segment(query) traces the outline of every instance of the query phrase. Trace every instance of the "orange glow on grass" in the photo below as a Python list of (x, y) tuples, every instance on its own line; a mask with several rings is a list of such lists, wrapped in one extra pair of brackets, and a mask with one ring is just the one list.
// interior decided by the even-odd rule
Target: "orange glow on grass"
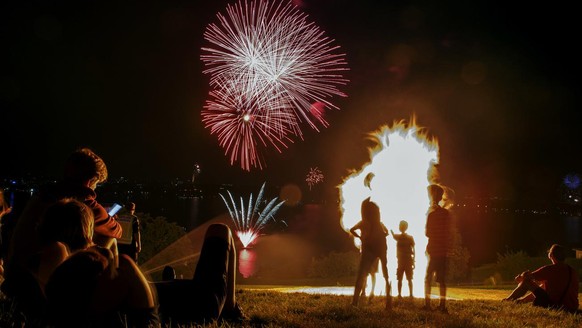
[[(341, 226), (347, 231), (361, 219), (360, 209), (362, 201), (368, 197), (379, 206), (383, 225), (397, 233), (400, 220), (406, 220), (409, 224), (407, 233), (415, 238), (416, 264), (413, 277), (413, 291), (415, 297), (423, 297), (424, 293), (423, 288), (427, 262), (425, 252), (427, 241), (425, 234), (426, 215), (429, 205), (427, 186), (435, 181), (436, 172), (434, 165), (438, 163), (438, 143), (436, 139), (428, 137), (423, 128), (417, 126), (413, 118), (409, 125), (399, 121), (391, 126), (383, 126), (370, 134), (371, 139), (376, 142), (376, 146), (370, 149), (370, 161), (349, 175), (340, 186)], [(395, 240), (390, 234), (387, 238), (389, 279), (392, 284), (392, 296), (397, 294), (396, 271), (397, 265)], [(377, 271), (375, 295), (384, 295), (385, 286), (381, 271)], [(402, 290), (402, 296), (408, 296), (408, 286), (404, 280)], [(360, 247), (360, 239), (354, 238), (356, 246)], [(371, 286), (370, 282), (366, 285)]]

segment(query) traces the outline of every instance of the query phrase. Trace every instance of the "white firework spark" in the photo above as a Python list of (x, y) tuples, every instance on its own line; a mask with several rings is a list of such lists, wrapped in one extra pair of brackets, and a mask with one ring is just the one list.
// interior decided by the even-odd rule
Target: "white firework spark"
[[(256, 103), (253, 108), (255, 115), (260, 114), (266, 123), (282, 139), (290, 133), (302, 139), (302, 132), (299, 126), (299, 122), (305, 122), (311, 127), (318, 130), (317, 123), (327, 128), (328, 122), (320, 115), (314, 115), (311, 110), (314, 103), (322, 104), (323, 108), (338, 108), (329, 101), (332, 96), (346, 96), (338, 89), (349, 81), (341, 75), (348, 69), (344, 54), (335, 54), (339, 48), (313, 23), (307, 21), (307, 15), (301, 12), (290, 2), (257, 0), (258, 1), (241, 1), (227, 7), (227, 15), (217, 14), (218, 23), (209, 25), (203, 35), (210, 45), (202, 48), (203, 52), (201, 59), (206, 66), (204, 73), (210, 75), (210, 85), (214, 90), (211, 96), (216, 96), (218, 91), (222, 97), (215, 97), (213, 102), (217, 103), (233, 97), (240, 97)], [(206, 121), (206, 127), (213, 127)], [(271, 112), (277, 112), (274, 116)]]
[(277, 203), (277, 198), (271, 199), (263, 209), (260, 208), (263, 201), (265, 182), (263, 184), (255, 202), (253, 204), (253, 197), (252, 193), (246, 206), (242, 197), (240, 197), (240, 208), (234, 199), (231, 193), (227, 191), (230, 202), (221, 194), (220, 195), (224, 202), (228, 210), (229, 214), (235, 225), (235, 231), (241, 242), (245, 248), (252, 244), (260, 234), (261, 231), (269, 220), (274, 220), (274, 216), (285, 201), (284, 200)]
[[(293, 125), (288, 125), (295, 122), (294, 116), (287, 111), (275, 108), (281, 102), (275, 102), (259, 95), (253, 98), (247, 98), (239, 89), (231, 88), (222, 90), (216, 90), (209, 93), (212, 99), (208, 101), (202, 114), (202, 120), (206, 127), (210, 129), (210, 133), (217, 135), (221, 147), (225, 150), (225, 154), (230, 157), (231, 165), (240, 160), (241, 167), (249, 172), (252, 167), (263, 168), (263, 162), (259, 152), (261, 147), (273, 146), (280, 153), (288, 144), (294, 142), (288, 137), (297, 127)], [(261, 110), (261, 106), (270, 106), (270, 111)]]

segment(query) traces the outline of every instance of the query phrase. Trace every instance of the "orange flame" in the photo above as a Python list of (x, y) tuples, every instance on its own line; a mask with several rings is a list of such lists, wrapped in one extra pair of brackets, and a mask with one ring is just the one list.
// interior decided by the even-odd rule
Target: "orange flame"
[[(416, 263), (413, 281), (414, 296), (422, 296), (427, 262), (425, 252), (427, 241), (425, 234), (426, 215), (429, 205), (427, 186), (436, 182), (436, 167), (439, 157), (437, 139), (428, 137), (424, 129), (416, 125), (413, 117), (408, 125), (402, 121), (394, 123), (392, 127), (385, 125), (370, 134), (370, 138), (376, 142), (376, 146), (370, 149), (370, 162), (363, 165), (361, 169), (350, 174), (339, 187), (341, 200), (340, 204), (342, 228), (347, 231), (361, 219), (360, 208), (362, 201), (368, 197), (380, 207), (382, 221), (389, 230), (399, 233), (398, 227), (401, 220), (406, 220), (410, 225), (406, 232), (415, 238)], [(391, 235), (387, 238), (388, 246), (388, 262), (389, 278), (396, 287), (396, 244)], [(384, 282), (379, 269), (375, 294), (379, 295), (384, 288)], [(403, 283), (402, 295), (408, 295), (407, 283)], [(354, 242), (359, 247), (360, 240), (355, 237)], [(396, 290), (394, 287), (391, 295), (395, 295)]]

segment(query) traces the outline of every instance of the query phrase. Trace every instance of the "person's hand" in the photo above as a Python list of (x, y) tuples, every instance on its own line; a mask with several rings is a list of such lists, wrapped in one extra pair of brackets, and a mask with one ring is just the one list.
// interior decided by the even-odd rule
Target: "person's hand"
[(520, 283), (532, 273), (528, 270), (527, 270), (523, 272), (514, 278), (517, 283)]
[(0, 210), (0, 218), (4, 216), (5, 215), (9, 214), (12, 210), (12, 207), (2, 206)]

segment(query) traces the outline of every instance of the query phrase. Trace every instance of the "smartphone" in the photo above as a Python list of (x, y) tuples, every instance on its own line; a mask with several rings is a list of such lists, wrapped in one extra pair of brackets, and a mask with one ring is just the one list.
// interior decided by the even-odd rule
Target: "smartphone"
[(114, 216), (123, 206), (119, 204), (116, 203), (111, 206), (108, 212), (109, 216)]

